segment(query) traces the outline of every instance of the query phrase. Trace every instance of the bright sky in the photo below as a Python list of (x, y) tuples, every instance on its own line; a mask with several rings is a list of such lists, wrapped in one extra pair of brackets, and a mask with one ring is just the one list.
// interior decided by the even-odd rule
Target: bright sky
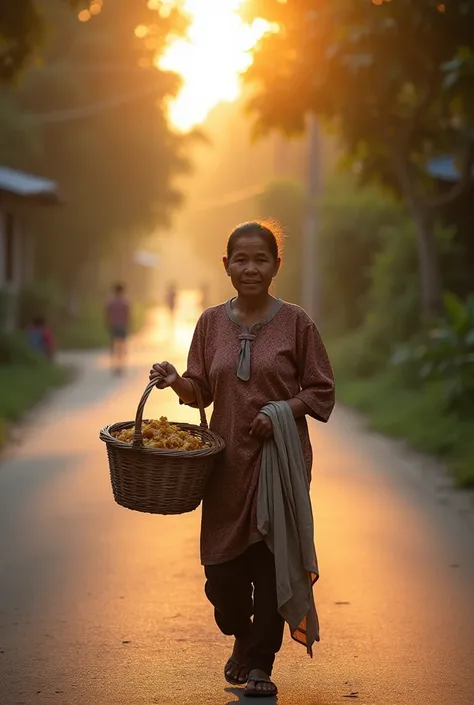
[[(183, 86), (181, 92), (170, 105), (170, 119), (175, 128), (186, 131), (203, 122), (212, 108), (222, 101), (234, 101), (239, 97), (241, 76), (252, 63), (251, 50), (262, 36), (272, 28), (262, 19), (254, 21), (251, 25), (244, 23), (238, 13), (247, 0), (180, 0), (191, 21), (187, 36), (183, 38), (172, 38), (166, 52), (159, 60), (158, 64), (160, 68), (177, 72), (183, 77)], [(178, 0), (163, 0), (162, 5), (174, 6)], [(157, 6), (156, 0), (149, 0), (150, 7)]]

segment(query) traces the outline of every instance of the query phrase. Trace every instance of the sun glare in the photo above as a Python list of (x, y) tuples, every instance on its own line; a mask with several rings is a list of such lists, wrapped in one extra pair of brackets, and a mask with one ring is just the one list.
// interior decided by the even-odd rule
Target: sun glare
[[(257, 19), (251, 24), (246, 24), (239, 15), (239, 11), (246, 0), (182, 0), (182, 5), (190, 20), (190, 25), (186, 37), (171, 38), (167, 49), (158, 62), (159, 67), (165, 70), (171, 70), (181, 75), (183, 83), (180, 93), (170, 104), (169, 109), (170, 120), (176, 128), (186, 131), (203, 122), (212, 108), (222, 101), (232, 102), (238, 98), (241, 87), (241, 76), (252, 63), (251, 50), (265, 33), (276, 29), (262, 19)], [(166, 6), (176, 6), (176, 0), (166, 0), (161, 6), (162, 12), (166, 10)], [(155, 5), (155, 0), (151, 0), (150, 6)]]

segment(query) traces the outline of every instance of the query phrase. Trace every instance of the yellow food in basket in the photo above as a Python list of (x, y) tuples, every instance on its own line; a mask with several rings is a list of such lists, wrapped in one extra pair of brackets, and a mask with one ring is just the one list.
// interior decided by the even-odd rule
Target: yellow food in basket
[[(188, 451), (201, 450), (210, 446), (204, 442), (198, 437), (193, 435), (189, 432), (181, 429), (177, 426), (169, 423), (166, 417), (162, 417), (158, 420), (151, 420), (142, 424), (142, 433), (144, 446), (150, 448)], [(134, 427), (113, 434), (117, 440), (127, 443), (132, 443), (134, 435)]]

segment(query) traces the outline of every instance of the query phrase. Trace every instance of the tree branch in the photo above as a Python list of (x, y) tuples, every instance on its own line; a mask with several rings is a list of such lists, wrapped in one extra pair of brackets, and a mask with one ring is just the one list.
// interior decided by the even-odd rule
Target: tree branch
[(409, 142), (420, 120), (424, 118), (425, 115), (436, 95), (440, 73), (438, 64), (435, 67), (427, 86), (424, 94), (419, 104), (415, 107), (409, 120), (407, 120), (405, 129), (404, 129), (402, 137), (402, 142), (405, 147), (408, 147)]
[(399, 145), (386, 143), (386, 146), (391, 159), (393, 170), (397, 178), (401, 191), (405, 197), (413, 213), (425, 205), (423, 196), (422, 196), (412, 175), (412, 166), (406, 152), (402, 151)]

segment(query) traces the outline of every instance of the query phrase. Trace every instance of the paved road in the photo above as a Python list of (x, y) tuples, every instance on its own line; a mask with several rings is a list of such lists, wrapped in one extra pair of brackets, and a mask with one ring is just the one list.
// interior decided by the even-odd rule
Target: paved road
[[(38, 412), (20, 447), (13, 449), (0, 466), (0, 704), (8, 705), (227, 705), (244, 700), (237, 689), (228, 688), (220, 674), (231, 645), (213, 626), (211, 608), (203, 596), (198, 551), (199, 512), (180, 517), (154, 517), (126, 511), (112, 502), (104, 450), (97, 438), (98, 429), (107, 422), (132, 417), (151, 360), (171, 356), (182, 366), (193, 323), (181, 317), (174, 335), (161, 318), (149, 335), (134, 343), (130, 373), (124, 381), (111, 378), (103, 355), (81, 356), (82, 376), (74, 385), (60, 392)], [(366, 705), (468, 705), (474, 704), (474, 523), (469, 498), (452, 493), (434, 470), (391, 443), (365, 432), (353, 416), (339, 409), (329, 426), (312, 426), (316, 463), (313, 492), (322, 578), (316, 592), (322, 625), (322, 641), (312, 661), (287, 637), (274, 675), (280, 687), (279, 703), (290, 705), (328, 705), (353, 701)], [(170, 392), (155, 393), (150, 400), (150, 415), (166, 414), (179, 421), (195, 413), (177, 406)]]

